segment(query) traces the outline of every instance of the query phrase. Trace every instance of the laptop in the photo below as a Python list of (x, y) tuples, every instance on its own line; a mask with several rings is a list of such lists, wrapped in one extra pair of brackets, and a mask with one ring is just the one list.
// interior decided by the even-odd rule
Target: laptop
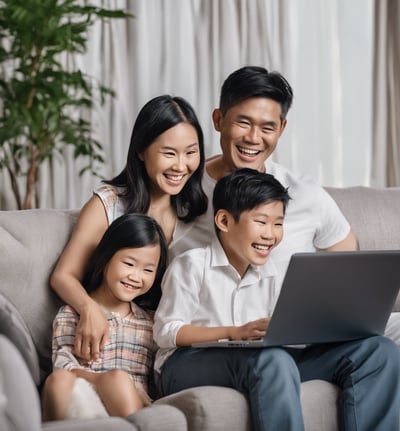
[(320, 343), (340, 342), (383, 334), (386, 325), (400, 288), (400, 250), (382, 250), (378, 251), (358, 251), (297, 253), (292, 255), (270, 323), (264, 338), (259, 340), (224, 340), (193, 344), (193, 347), (236, 347), (301, 346)]

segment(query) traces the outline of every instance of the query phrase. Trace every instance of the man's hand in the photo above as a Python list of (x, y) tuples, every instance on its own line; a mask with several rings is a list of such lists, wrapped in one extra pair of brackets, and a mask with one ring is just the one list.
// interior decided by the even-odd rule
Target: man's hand
[(89, 361), (89, 360), (96, 361), (100, 356), (100, 352), (108, 340), (109, 332), (109, 328), (107, 320), (104, 313), (101, 309), (99, 305), (93, 302), (80, 316), (80, 319), (76, 330), (74, 350), (75, 355)]

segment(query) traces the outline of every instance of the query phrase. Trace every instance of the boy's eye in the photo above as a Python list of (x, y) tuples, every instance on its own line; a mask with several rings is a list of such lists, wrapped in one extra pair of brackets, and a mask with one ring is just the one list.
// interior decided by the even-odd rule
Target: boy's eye
[(260, 224), (265, 225), (265, 222), (261, 220), (256, 220), (256, 223)]

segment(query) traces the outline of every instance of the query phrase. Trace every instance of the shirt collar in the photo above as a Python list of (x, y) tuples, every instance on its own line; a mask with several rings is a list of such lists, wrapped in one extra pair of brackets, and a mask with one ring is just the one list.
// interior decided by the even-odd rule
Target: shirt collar
[[(216, 234), (215, 234), (210, 245), (211, 253), (211, 267), (226, 266), (231, 266), (224, 250)], [(269, 256), (265, 264), (261, 266), (254, 265), (250, 265), (250, 267), (246, 273), (246, 275), (251, 273), (255, 274), (258, 278), (262, 278), (273, 277), (277, 275), (277, 270), (275, 265)]]

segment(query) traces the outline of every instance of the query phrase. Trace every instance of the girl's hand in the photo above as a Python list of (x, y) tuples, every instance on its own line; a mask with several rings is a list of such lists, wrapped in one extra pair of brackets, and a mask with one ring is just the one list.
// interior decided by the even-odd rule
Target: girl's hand
[(270, 318), (262, 318), (248, 323), (244, 325), (236, 327), (233, 327), (232, 333), (230, 338), (233, 340), (251, 340), (258, 339), (264, 337), (270, 321)]
[(99, 305), (93, 301), (81, 314), (79, 322), (76, 330), (74, 352), (77, 356), (89, 361), (95, 361), (99, 359), (101, 351), (108, 340), (109, 332), (109, 326), (104, 313)]

